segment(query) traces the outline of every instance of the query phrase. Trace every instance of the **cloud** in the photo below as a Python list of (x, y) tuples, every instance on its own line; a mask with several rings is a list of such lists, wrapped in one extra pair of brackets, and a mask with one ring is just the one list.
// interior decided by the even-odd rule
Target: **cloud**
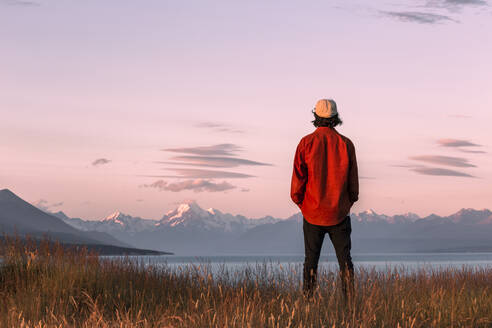
[(439, 146), (444, 147), (454, 148), (460, 150), (461, 152), (468, 153), (482, 154), (487, 152), (481, 150), (467, 149), (469, 147), (482, 147), (482, 145), (471, 142), (467, 140), (455, 139), (438, 139), (437, 142)]
[(406, 22), (410, 22), (422, 24), (436, 24), (443, 21), (450, 21), (457, 22), (457, 21), (448, 16), (445, 15), (413, 11), (404, 11), (400, 12), (392, 11), (381, 11), (384, 15)]
[(65, 203), (63, 202), (54, 203), (50, 204), (48, 201), (44, 199), (41, 199), (34, 203), (33, 204), (34, 206), (46, 212), (50, 212), (56, 208), (61, 206)]
[(444, 0), (443, 2), (450, 5), (487, 5), (487, 2), (483, 0)]
[(244, 192), (248, 192), (251, 190), (248, 188), (243, 188), (239, 191)]
[(415, 165), (399, 164), (393, 164), (388, 166), (392, 167), (407, 168), (413, 168), (417, 166)]
[(169, 169), (176, 172), (182, 176), (192, 178), (244, 178), (255, 177), (247, 174), (225, 171), (206, 170), (200, 169), (188, 169), (178, 168), (176, 169)]
[(177, 156), (172, 158), (172, 160), (182, 161), (174, 164), (177, 165), (190, 165), (210, 167), (225, 168), (237, 167), (242, 165), (247, 166), (271, 166), (271, 164), (254, 161), (235, 157), (204, 156)]
[(406, 168), (412, 171), (422, 175), (443, 176), (466, 177), (475, 178), (475, 176), (462, 172), (450, 169), (439, 168), (433, 167), (429, 167), (422, 165), (407, 165), (403, 164), (401, 165), (391, 165), (389, 166), (396, 167)]
[(93, 167), (94, 166), (98, 166), (107, 164), (111, 162), (112, 161), (104, 158), (99, 158), (92, 162)]
[(144, 184), (140, 187), (155, 188), (161, 191), (181, 192), (182, 191), (191, 190), (195, 192), (220, 192), (230, 190), (237, 187), (225, 181), (221, 183), (216, 183), (210, 180), (204, 179), (193, 179), (182, 181), (180, 182), (170, 183), (163, 180), (158, 180), (151, 184)]
[(223, 125), (219, 123), (207, 122), (203, 122), (195, 125), (195, 127), (204, 128), (219, 128), (223, 127)]
[(216, 132), (240, 134), (241, 133), (245, 133), (245, 131), (240, 129), (237, 129), (229, 125), (217, 122), (202, 122), (197, 124), (196, 123), (195, 127), (200, 128), (208, 129), (213, 131)]
[(476, 167), (475, 165), (468, 163), (468, 159), (460, 157), (455, 157), (435, 155), (422, 155), (420, 156), (413, 156), (409, 157), (410, 159), (435, 164), (457, 167)]
[(487, 152), (479, 150), (475, 150), (461, 149), (462, 148), (458, 149), (462, 152), (468, 153), (472, 153), (479, 154), (477, 153), (483, 154)]
[(444, 8), (454, 11), (458, 10), (466, 6), (487, 6), (487, 2), (483, 0), (428, 0), (425, 7)]
[(144, 175), (147, 177), (179, 178), (194, 179), (201, 178), (205, 179), (224, 178), (249, 178), (255, 176), (241, 173), (225, 171), (221, 171), (198, 169), (172, 168), (167, 168), (164, 170), (170, 170), (175, 172), (179, 175)]
[(422, 167), (415, 167), (411, 169), (411, 170), (419, 174), (425, 175), (440, 176), (445, 176), (464, 177), (468, 177), (472, 178), (475, 177), (471, 175), (466, 173), (453, 170), (440, 168)]
[(141, 199), (136, 199), (136, 202), (142, 202), (145, 200)]
[(184, 148), (171, 148), (161, 149), (162, 151), (182, 153), (188, 154), (208, 156), (234, 156), (238, 152), (243, 149), (239, 146), (234, 144), (227, 143), (223, 144), (220, 144), (209, 146), (192, 147)]
[(163, 170), (175, 171), (177, 175), (145, 175), (148, 177), (175, 178), (188, 179), (209, 179), (232, 178), (249, 178), (255, 176), (248, 174), (228, 171), (212, 170), (197, 168), (185, 168), (181, 166), (195, 166), (207, 168), (230, 168), (242, 166), (274, 166), (271, 164), (237, 157), (237, 153), (244, 149), (236, 144), (228, 143), (223, 143), (210, 146), (171, 148), (161, 149), (161, 151), (180, 153), (185, 155), (175, 156), (166, 161), (154, 161), (157, 163), (176, 166), (173, 168), (163, 168)]
[(0, 3), (1, 4), (3, 4), (11, 6), (22, 6), (26, 7), (33, 6), (40, 6), (40, 4), (36, 2), (23, 0), (1, 0)]
[(467, 140), (453, 139), (440, 139), (436, 141), (440, 146), (447, 147), (481, 147), (481, 145), (477, 144), (474, 143)]

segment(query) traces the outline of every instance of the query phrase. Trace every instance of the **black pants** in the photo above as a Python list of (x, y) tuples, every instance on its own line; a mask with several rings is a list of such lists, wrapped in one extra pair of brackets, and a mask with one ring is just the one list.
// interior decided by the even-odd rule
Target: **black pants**
[(316, 283), (317, 269), (321, 250), (325, 234), (328, 233), (335, 250), (339, 265), (340, 271), (340, 275), (342, 282), (342, 290), (345, 297), (347, 297), (349, 293), (353, 294), (353, 279), (354, 273), (353, 265), (350, 253), (351, 247), (351, 220), (349, 215), (340, 223), (333, 226), (321, 226), (311, 224), (304, 219), (303, 224), (305, 251), (305, 258), (303, 274), (303, 288), (306, 293), (312, 293)]

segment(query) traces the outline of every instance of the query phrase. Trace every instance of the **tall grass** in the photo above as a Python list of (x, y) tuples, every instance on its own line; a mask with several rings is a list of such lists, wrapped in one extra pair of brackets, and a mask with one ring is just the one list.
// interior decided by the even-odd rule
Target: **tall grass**
[(262, 263), (236, 272), (223, 267), (217, 272), (206, 265), (182, 267), (153, 267), (127, 259), (107, 260), (82, 249), (71, 249), (47, 242), (38, 243), (6, 239), (2, 248), (3, 262), (0, 266), (0, 327), (7, 327), (492, 327), (492, 268), (472, 268), (408, 271), (402, 267), (381, 272), (358, 269), (356, 273), (356, 295), (348, 304), (344, 304), (336, 272), (321, 271), (319, 275), (319, 288), (312, 299), (303, 298), (299, 279), (300, 275), (296, 267), (283, 268)]

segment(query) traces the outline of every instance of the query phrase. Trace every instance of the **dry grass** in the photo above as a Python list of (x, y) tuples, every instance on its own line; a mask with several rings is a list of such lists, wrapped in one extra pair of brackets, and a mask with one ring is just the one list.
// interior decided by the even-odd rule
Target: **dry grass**
[(223, 269), (212, 274), (208, 265), (180, 268), (166, 266), (162, 268), (151, 267), (128, 260), (105, 260), (84, 250), (74, 251), (46, 242), (40, 244), (22, 243), (18, 240), (7, 240), (3, 246), (4, 261), (0, 268), (0, 327), (7, 327), (492, 327), (492, 268), (473, 269), (423, 270), (408, 273), (403, 268), (381, 272), (360, 270), (356, 271), (356, 296), (351, 304), (343, 306), (336, 273), (327, 271), (320, 272), (320, 287), (312, 300), (304, 299), (300, 290), (299, 273), (286, 268), (259, 265), (236, 272)]

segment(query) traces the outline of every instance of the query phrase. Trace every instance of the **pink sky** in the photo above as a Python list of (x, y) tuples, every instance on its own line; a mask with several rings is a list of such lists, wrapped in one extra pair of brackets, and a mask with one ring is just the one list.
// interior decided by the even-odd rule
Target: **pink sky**
[[(492, 143), (492, 9), (486, 1), (341, 1), (337, 2), (265, 1), (26, 1), (2, 0), (0, 10), (0, 188), (8, 188), (32, 204), (45, 199), (45, 205), (74, 217), (97, 220), (117, 210), (136, 216), (157, 219), (181, 201), (194, 199), (203, 207), (255, 217), (267, 215), (286, 217), (298, 211), (289, 198), (292, 159), (299, 139), (313, 130), (311, 110), (318, 98), (335, 98), (344, 124), (337, 130), (352, 139), (356, 147), (361, 177), (360, 200), (352, 211), (359, 212), (370, 208), (383, 213), (449, 214), (463, 207), (491, 208)], [(195, 149), (223, 144), (230, 146), (205, 148), (209, 159)], [(231, 178), (231, 172), (244, 175)]]

